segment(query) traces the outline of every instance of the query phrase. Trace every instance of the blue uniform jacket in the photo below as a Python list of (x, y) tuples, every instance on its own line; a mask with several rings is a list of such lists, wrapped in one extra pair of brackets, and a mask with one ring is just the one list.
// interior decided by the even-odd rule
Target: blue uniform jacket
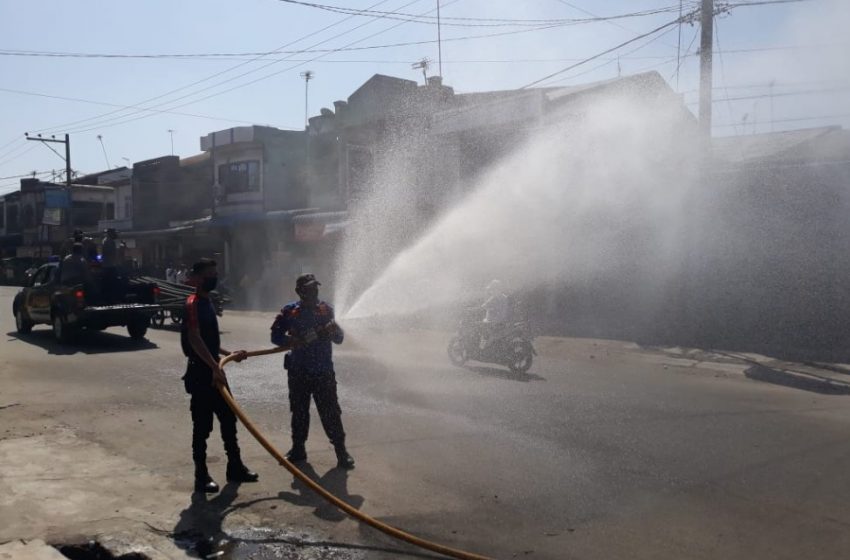
[[(277, 316), (271, 328), (271, 342), (276, 345), (281, 346), (289, 344), (292, 337), (300, 338), (310, 331), (327, 324), (334, 319), (334, 312), (332, 307), (324, 302), (320, 302), (311, 308), (304, 306), (300, 301), (286, 304)], [(332, 336), (323, 335), (311, 343), (295, 348), (291, 351), (291, 356), (288, 370), (293, 371), (311, 373), (327, 373), (333, 371), (332, 350), (331, 343), (342, 344), (344, 337), (343, 331), (338, 327)]]

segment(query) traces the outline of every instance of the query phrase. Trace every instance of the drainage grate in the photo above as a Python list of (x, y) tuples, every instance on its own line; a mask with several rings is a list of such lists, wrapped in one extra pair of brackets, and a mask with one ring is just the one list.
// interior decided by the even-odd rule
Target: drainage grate
[(118, 556), (117, 557), (99, 543), (92, 541), (84, 544), (65, 544), (53, 545), (60, 553), (71, 560), (150, 560), (146, 555), (139, 553), (129, 553)]

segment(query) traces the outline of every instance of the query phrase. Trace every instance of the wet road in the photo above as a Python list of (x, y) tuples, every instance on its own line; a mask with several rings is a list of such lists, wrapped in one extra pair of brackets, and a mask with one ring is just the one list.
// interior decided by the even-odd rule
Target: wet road
[[(748, 363), (715, 357), (684, 359), (674, 352), (650, 351), (619, 342), (554, 339), (538, 340), (540, 356), (528, 376), (516, 377), (501, 368), (478, 364), (459, 369), (448, 364), (444, 350), (447, 334), (427, 331), (379, 332), (359, 324), (349, 325), (347, 342), (336, 353), (340, 397), (350, 446), (358, 467), (348, 475), (333, 469), (333, 455), (315, 415), (308, 447), (312, 474), (362, 510), (426, 538), (500, 558), (837, 558), (850, 550), (850, 407), (848, 397), (752, 380)], [(150, 330), (147, 343), (132, 343), (121, 328), (88, 335), (70, 347), (54, 344), (48, 326), (18, 338), (10, 315), (12, 288), (0, 288), (4, 396), (0, 401), (22, 402), (37, 416), (55, 418), (74, 433), (173, 481), (173, 492), (188, 496), (190, 474), (188, 405), (180, 380), (183, 363), (175, 330)], [(273, 554), (267, 547), (304, 546), (304, 539), (325, 542), (310, 548), (315, 557), (399, 557), (410, 549), (343, 518), (298, 488), (241, 430), (244, 453), (263, 480), (228, 496), (228, 507), (240, 504), (241, 518), (227, 520), (227, 532), (287, 530), (263, 544), (249, 538), (237, 556)], [(288, 446), (287, 392), (279, 355), (233, 365), (228, 372), (237, 400), (284, 452)], [(228, 312), (222, 320), (223, 344), (229, 349), (268, 347), (268, 329), (274, 314)], [(219, 441), (211, 442), (213, 471), (224, 470)]]

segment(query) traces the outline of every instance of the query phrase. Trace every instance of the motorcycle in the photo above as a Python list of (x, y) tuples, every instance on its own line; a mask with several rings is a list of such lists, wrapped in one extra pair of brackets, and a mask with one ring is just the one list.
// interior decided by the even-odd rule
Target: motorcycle
[(520, 321), (509, 324), (493, 338), (484, 342), (482, 318), (485, 310), (479, 308), (467, 309), (461, 318), (457, 332), (449, 341), (447, 352), (450, 361), (457, 366), (462, 366), (470, 360), (507, 366), (514, 374), (524, 374), (531, 368), (533, 356), (537, 355), (532, 343), (533, 339), (527, 321)]

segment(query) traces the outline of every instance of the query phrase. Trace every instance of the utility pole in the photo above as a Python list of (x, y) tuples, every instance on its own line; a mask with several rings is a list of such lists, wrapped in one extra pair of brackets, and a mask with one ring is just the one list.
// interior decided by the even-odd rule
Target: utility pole
[(307, 70), (299, 74), (305, 81), (305, 130), (309, 123), (309, 111), (308, 107), (309, 91), (309, 81), (314, 78), (315, 73), (311, 70)]
[(171, 153), (172, 157), (174, 155), (174, 151), (173, 136), (174, 131), (173, 129), (168, 129), (167, 131), (170, 135), (171, 149)]
[(55, 153), (59, 155), (48, 143), (59, 143), (65, 145), (65, 155), (64, 159), (66, 164), (66, 187), (68, 198), (68, 224), (69, 228), (73, 228), (73, 214), (72, 179), (70, 148), (70, 141), (69, 134), (64, 134), (64, 140), (57, 140), (53, 134), (50, 138), (42, 138), (41, 134), (38, 134), (37, 137), (30, 137), (28, 133), (25, 133), (26, 140), (33, 141), (38, 141), (43, 143)]
[(440, 7), (440, 0), (437, 0), (437, 31), (438, 53), (438, 72), (440, 77), (442, 78), (442, 65), (441, 42), (441, 30)]
[(714, 0), (701, 0), (701, 7), (700, 85), (699, 110), (699, 125), (702, 139), (704, 143), (703, 152), (708, 154), (711, 144), (712, 122), (712, 80), (713, 34)]

